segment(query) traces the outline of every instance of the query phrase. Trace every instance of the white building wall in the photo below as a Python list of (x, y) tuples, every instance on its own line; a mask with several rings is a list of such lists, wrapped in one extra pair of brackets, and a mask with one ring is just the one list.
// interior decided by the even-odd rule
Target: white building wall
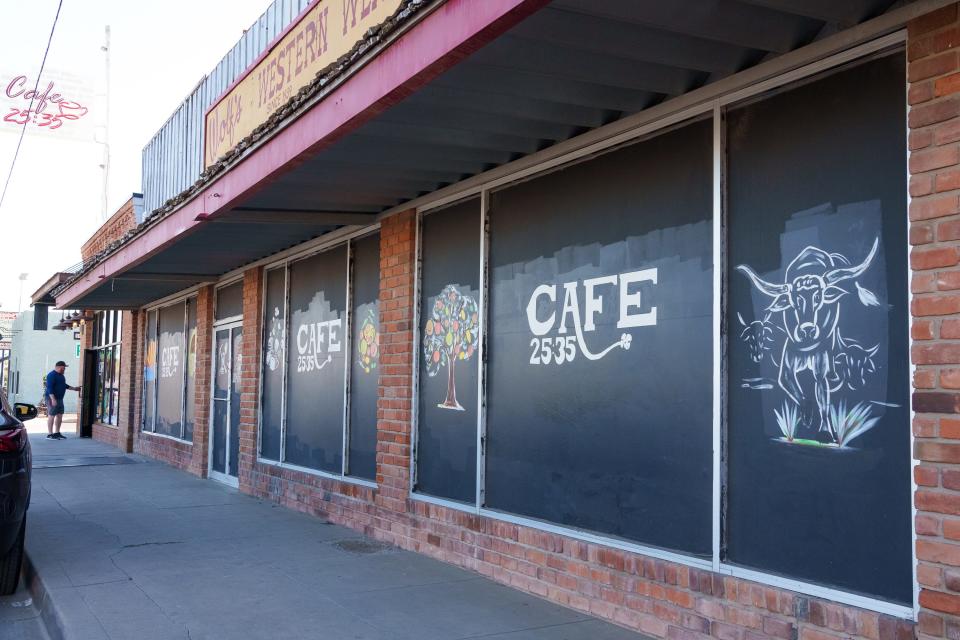
[[(33, 308), (20, 312), (13, 325), (11, 356), (10, 402), (39, 403), (43, 393), (42, 382), (46, 374), (52, 369), (55, 362), (62, 360), (69, 364), (66, 373), (67, 382), (72, 386), (79, 386), (80, 382), (78, 378), (80, 361), (78, 347), (79, 341), (73, 339), (73, 331), (62, 331), (51, 328), (59, 322), (59, 313), (50, 310), (47, 330), (34, 330)], [(65, 412), (70, 413), (78, 411), (79, 401), (77, 392), (68, 391), (65, 397)]]

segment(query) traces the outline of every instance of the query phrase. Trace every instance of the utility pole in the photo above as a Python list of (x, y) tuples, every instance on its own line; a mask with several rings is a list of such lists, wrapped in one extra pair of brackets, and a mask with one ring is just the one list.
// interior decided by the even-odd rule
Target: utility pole
[(108, 195), (110, 160), (109, 131), (110, 97), (110, 25), (105, 25), (105, 40), (104, 44), (101, 48), (105, 55), (105, 99), (104, 118), (103, 163), (100, 165), (103, 171), (102, 200), (102, 205), (101, 222), (108, 218)]

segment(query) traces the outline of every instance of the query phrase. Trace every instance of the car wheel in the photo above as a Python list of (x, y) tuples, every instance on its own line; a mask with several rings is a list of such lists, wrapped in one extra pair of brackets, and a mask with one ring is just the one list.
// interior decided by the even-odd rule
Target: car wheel
[(26, 517), (24, 517), (20, 529), (18, 536), (14, 544), (4, 557), (0, 557), (0, 596), (4, 596), (11, 595), (15, 592), (19, 582), (23, 554), (25, 535)]

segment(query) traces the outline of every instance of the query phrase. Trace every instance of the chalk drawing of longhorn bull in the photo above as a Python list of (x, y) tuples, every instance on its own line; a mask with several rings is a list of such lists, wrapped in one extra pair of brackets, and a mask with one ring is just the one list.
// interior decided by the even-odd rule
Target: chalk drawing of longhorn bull
[[(836, 439), (829, 419), (831, 390), (835, 390), (840, 372), (835, 370), (835, 353), (847, 346), (837, 332), (840, 310), (839, 300), (849, 292), (838, 285), (844, 281), (856, 279), (865, 272), (876, 255), (879, 238), (876, 238), (868, 255), (860, 264), (854, 266), (842, 255), (809, 246), (802, 250), (787, 267), (783, 283), (771, 283), (761, 278), (747, 265), (738, 265), (736, 269), (746, 275), (758, 291), (774, 299), (766, 310), (768, 315), (781, 313), (783, 328), (786, 336), (779, 367), (778, 384), (794, 403), (803, 410), (809, 397), (798, 377), (801, 372), (810, 371), (813, 378), (813, 393), (819, 413), (819, 430), (829, 432)], [(873, 294), (855, 283), (861, 302), (866, 305), (878, 304)]]

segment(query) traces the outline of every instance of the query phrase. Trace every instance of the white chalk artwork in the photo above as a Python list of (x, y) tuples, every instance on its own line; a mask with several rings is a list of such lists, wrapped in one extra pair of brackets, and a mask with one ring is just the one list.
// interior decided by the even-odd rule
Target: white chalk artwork
[(478, 338), (479, 316), (479, 309), (475, 299), (460, 292), (456, 285), (448, 283), (437, 297), (432, 307), (423, 332), (423, 354), (428, 376), (435, 377), (444, 366), (447, 370), (447, 389), (445, 399), (436, 406), (442, 409), (465, 411), (456, 398), (455, 366), (458, 360), (470, 360), (475, 352)]
[(280, 316), (280, 308), (275, 306), (270, 323), (270, 329), (267, 340), (267, 352), (265, 356), (265, 360), (270, 371), (276, 371), (283, 361), (285, 349), (285, 329), (283, 320)]
[[(562, 301), (556, 284), (541, 284), (533, 290), (526, 307), (527, 322), (533, 337), (530, 341), (531, 354), (528, 363), (535, 365), (561, 365), (575, 360), (578, 354), (591, 361), (598, 361), (616, 349), (630, 350), (633, 335), (624, 331), (616, 340), (595, 351), (589, 347), (585, 335), (596, 331), (597, 315), (603, 317), (605, 295), (617, 303), (616, 327), (623, 330), (657, 325), (657, 306), (651, 306), (647, 311), (641, 311), (642, 292), (636, 287), (643, 282), (655, 287), (658, 281), (658, 267), (562, 283)], [(573, 335), (568, 335), (568, 322), (572, 323)], [(548, 315), (542, 316), (542, 310), (550, 310)]]
[[(300, 374), (322, 370), (333, 361), (334, 355), (342, 352), (342, 319), (326, 298), (325, 293), (321, 290), (315, 294), (306, 311), (295, 314), (293, 319), (296, 327), (291, 336), (297, 349), (297, 360), (296, 373)], [(317, 322), (316, 318), (329, 318)]]
[(219, 341), (217, 360), (219, 364), (218, 369), (218, 376), (227, 376), (229, 373), (229, 368), (230, 364), (229, 359), (230, 346), (228, 341)]
[[(747, 265), (738, 265), (735, 269), (747, 277), (756, 290), (772, 299), (761, 319), (747, 320), (738, 311), (739, 341), (745, 344), (751, 361), (758, 365), (768, 356), (779, 370), (776, 382), (759, 377), (743, 378), (742, 386), (764, 392), (782, 391), (785, 395), (781, 408), (774, 410), (774, 417), (782, 435), (781, 440), (791, 443), (842, 448), (877, 424), (879, 417), (872, 415), (872, 404), (890, 406), (882, 401), (861, 402), (849, 407), (844, 392), (864, 390), (877, 368), (874, 360), (881, 345), (865, 346), (845, 333), (856, 329), (853, 323), (841, 323), (841, 307), (845, 304), (859, 304), (867, 308), (881, 306), (876, 295), (856, 282), (870, 267), (878, 251), (879, 238), (875, 238), (869, 253), (855, 265), (844, 255), (808, 245), (787, 266), (782, 282), (768, 282)], [(855, 290), (857, 302), (846, 296)], [(840, 286), (846, 282), (852, 283), (853, 290)], [(778, 361), (776, 347), (782, 341)], [(805, 430), (811, 437), (800, 437)]]

